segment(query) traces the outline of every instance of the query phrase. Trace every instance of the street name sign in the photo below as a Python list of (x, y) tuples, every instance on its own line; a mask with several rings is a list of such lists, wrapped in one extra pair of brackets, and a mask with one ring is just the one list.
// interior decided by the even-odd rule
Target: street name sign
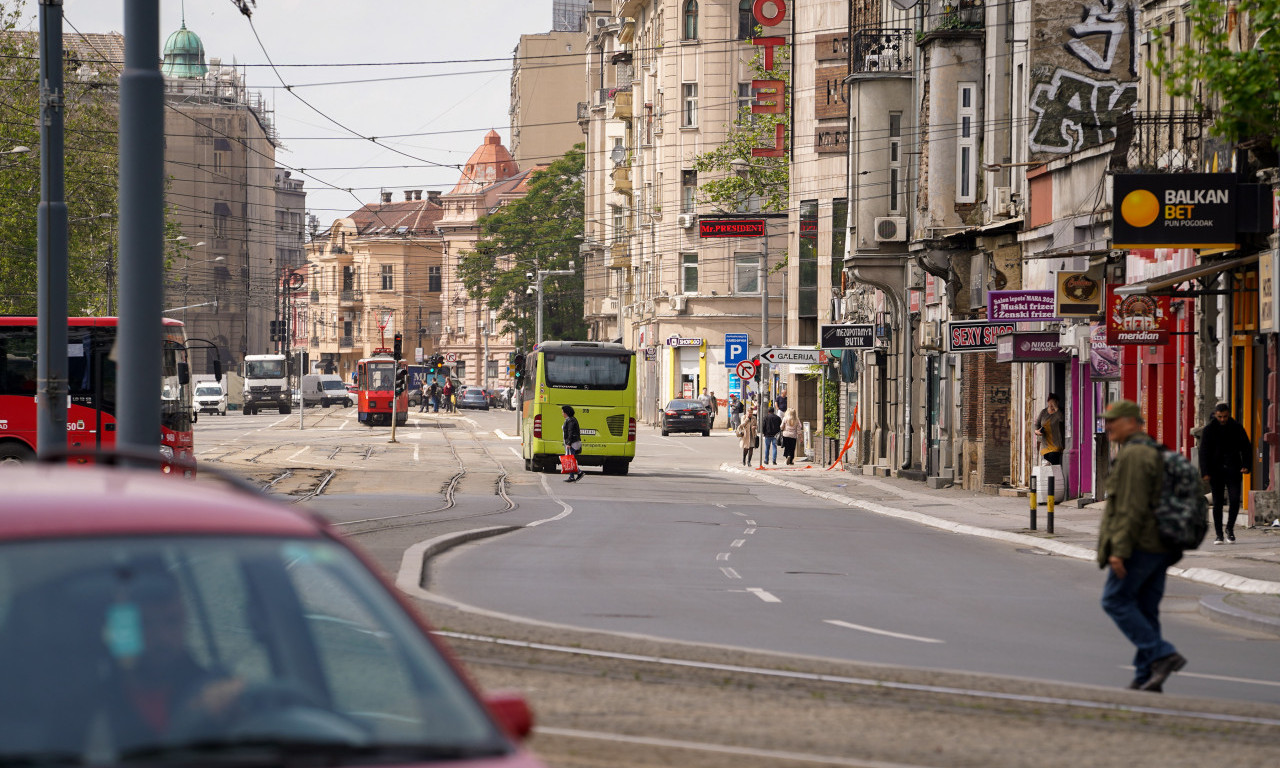
[(820, 326), (820, 346), (824, 349), (859, 349), (872, 348), (875, 342), (874, 333), (874, 326), (870, 324), (838, 324)]
[(826, 356), (822, 350), (810, 348), (773, 347), (761, 352), (760, 357), (772, 364), (819, 365), (825, 362)]

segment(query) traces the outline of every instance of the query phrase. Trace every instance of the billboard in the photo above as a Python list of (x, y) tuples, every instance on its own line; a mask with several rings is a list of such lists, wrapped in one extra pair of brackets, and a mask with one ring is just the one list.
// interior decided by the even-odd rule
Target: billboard
[(1237, 242), (1237, 175), (1229, 173), (1152, 173), (1148, 174), (1117, 174), (1113, 181), (1113, 241), (1116, 248), (1183, 247), (1188, 248), (1234, 248)]
[(1151, 296), (1143, 294), (1124, 296), (1115, 293), (1116, 286), (1108, 285), (1106, 291), (1106, 342), (1111, 345), (1162, 345), (1168, 343), (1172, 322), (1171, 302), (1168, 296)]
[(1012, 323), (998, 323), (980, 320), (976, 321), (950, 321), (947, 328), (947, 351), (952, 353), (975, 352), (996, 352), (998, 336), (1013, 333), (1016, 326)]
[(1055, 294), (1053, 290), (988, 290), (987, 316), (990, 320), (1004, 322), (1023, 322), (1046, 321), (1059, 319), (1056, 313)]
[(1055, 301), (1056, 315), (1065, 318), (1086, 318), (1101, 314), (1104, 291), (1101, 266), (1087, 272), (1057, 272)]

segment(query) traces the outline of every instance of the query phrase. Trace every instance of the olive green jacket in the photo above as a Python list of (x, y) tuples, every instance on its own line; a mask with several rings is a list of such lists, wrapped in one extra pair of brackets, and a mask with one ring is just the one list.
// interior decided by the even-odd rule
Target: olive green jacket
[(1135, 549), (1155, 553), (1167, 552), (1159, 538), (1153, 510), (1162, 490), (1164, 467), (1159, 452), (1148, 436), (1140, 432), (1130, 437), (1119, 449), (1107, 482), (1107, 501), (1100, 525), (1097, 552), (1099, 566), (1106, 566), (1111, 555), (1127, 560)]

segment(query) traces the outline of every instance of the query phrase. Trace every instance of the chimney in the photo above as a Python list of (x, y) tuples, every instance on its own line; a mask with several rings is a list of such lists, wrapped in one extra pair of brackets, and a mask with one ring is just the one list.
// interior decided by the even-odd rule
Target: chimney
[(413, 201), (413, 190), (404, 190), (404, 201)]
[(381, 203), (391, 203), (392, 194), (393, 193), (385, 191), (381, 193)]
[(422, 190), (413, 190), (414, 200), (419, 202), (422, 198)]
[(427, 192), (428, 200), (436, 204), (440, 204), (441, 202), (440, 198), (442, 193), (440, 190), (429, 190)]

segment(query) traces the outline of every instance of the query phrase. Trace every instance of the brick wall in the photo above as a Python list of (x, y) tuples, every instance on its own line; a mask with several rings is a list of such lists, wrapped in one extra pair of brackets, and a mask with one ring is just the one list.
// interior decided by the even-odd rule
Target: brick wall
[(998, 485), (1004, 481), (1010, 470), (1011, 365), (996, 362), (994, 353), (966, 354), (962, 357), (961, 403), (962, 485), (967, 489), (977, 490), (989, 485)]

